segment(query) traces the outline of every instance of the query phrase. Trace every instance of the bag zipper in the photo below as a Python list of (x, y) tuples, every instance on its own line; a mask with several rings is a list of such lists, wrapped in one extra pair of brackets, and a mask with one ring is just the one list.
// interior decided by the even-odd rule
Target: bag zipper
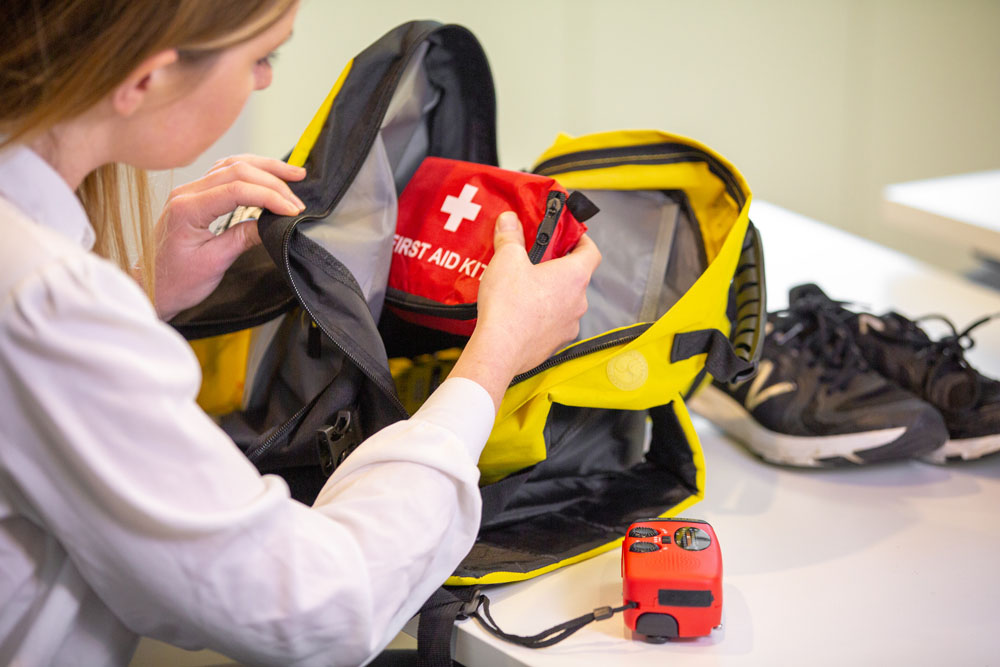
[[(345, 348), (317, 318), (315, 314), (303, 298), (302, 294), (295, 280), (291, 279), (290, 283), (299, 303), (319, 329), (336, 345), (338, 349), (360, 369), (370, 381), (378, 387), (405, 418), (409, 414), (396, 394), (395, 389), (389, 387), (379, 378), (377, 373), (366, 363)], [(300, 222), (308, 218), (304, 217), (294, 221), (285, 234), (282, 243), (282, 253), (284, 260), (286, 274), (291, 278), (292, 274), (289, 257), (289, 247), (291, 234)], [(309, 219), (318, 219), (314, 216), (308, 216)]]
[(653, 323), (644, 322), (614, 331), (586, 341), (582, 341), (549, 358), (534, 368), (529, 370), (514, 377), (509, 386), (512, 386), (563, 363), (568, 362), (595, 352), (604, 350), (634, 341), (651, 327)]
[(248, 460), (255, 463), (267, 453), (274, 444), (276, 442), (301, 421), (301, 419), (307, 411), (313, 407), (313, 402), (311, 401), (302, 407), (274, 431), (262, 442), (252, 449), (248, 451), (245, 455)]
[(533, 173), (550, 177), (563, 172), (621, 166), (631, 164), (667, 164), (687, 162), (704, 162), (711, 172), (723, 180), (727, 192), (741, 209), (746, 204), (746, 196), (731, 171), (716, 157), (700, 149), (681, 143), (662, 142), (653, 144), (578, 151), (546, 160), (535, 167)]

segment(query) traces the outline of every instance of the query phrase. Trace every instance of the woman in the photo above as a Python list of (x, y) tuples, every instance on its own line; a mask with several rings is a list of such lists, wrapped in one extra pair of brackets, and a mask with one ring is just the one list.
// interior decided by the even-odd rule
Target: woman
[[(417, 414), (369, 439), (336, 471), (311, 508), (292, 501), (281, 479), (261, 476), (194, 402), (200, 374), (190, 349), (162, 320), (206, 297), (238, 254), (259, 240), (252, 222), (215, 237), (206, 230), (211, 220), (239, 205), (262, 206), (283, 215), (303, 208), (286, 182), (302, 179), (303, 171), (274, 160), (249, 156), (224, 160), (199, 181), (175, 190), (153, 233), (144, 221), (142, 169), (165, 169), (190, 163), (229, 127), (251, 92), (271, 82), (270, 55), (291, 34), (297, 0), (5, 0), (0, 16), (8, 36), (0, 53), (0, 409), (0, 664), (127, 664), (139, 634), (191, 648), (208, 647), (253, 664), (361, 664), (380, 651), (472, 546), (480, 516), (476, 463), (502, 394), (513, 375), (535, 365), (575, 334), (587, 283), (601, 256), (587, 238), (566, 258), (535, 266), (528, 263), (517, 218), (505, 213), (497, 223), (495, 256), (481, 283), (479, 324), (452, 374)], [(121, 185), (130, 182), (135, 201), (120, 202)]]

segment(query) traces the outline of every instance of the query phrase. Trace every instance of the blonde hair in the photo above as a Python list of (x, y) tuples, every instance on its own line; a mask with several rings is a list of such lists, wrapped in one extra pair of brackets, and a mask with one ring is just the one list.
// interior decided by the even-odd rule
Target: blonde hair
[[(175, 47), (185, 60), (205, 57), (252, 38), (275, 24), (296, 0), (1, 0), (0, 25), (4, 25), (5, 42), (0, 53), (0, 148), (10, 143), (30, 141), (97, 104), (150, 55)], [(95, 251), (132, 273), (128, 247), (137, 248), (142, 284), (152, 300), (154, 296), (155, 255), (148, 180), (144, 171), (127, 165), (111, 164), (99, 168), (86, 177), (76, 191), (96, 232)]]

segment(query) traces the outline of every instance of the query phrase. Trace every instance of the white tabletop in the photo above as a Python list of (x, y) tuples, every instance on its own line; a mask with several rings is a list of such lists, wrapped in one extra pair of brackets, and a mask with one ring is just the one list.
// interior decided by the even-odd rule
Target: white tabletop
[(889, 185), (883, 191), (886, 221), (903, 229), (952, 245), (964, 246), (978, 256), (1000, 261), (1000, 170), (995, 170)]
[[(470, 620), (457, 625), (455, 659), (471, 667), (523, 665), (578, 667), (582, 665), (999, 665), (1000, 656), (1000, 457), (942, 468), (913, 461), (852, 469), (806, 471), (765, 465), (700, 418), (695, 418), (707, 461), (706, 499), (683, 514), (710, 521), (718, 535), (725, 563), (723, 627), (706, 638), (656, 645), (635, 641), (627, 635), (621, 616), (589, 625), (560, 644), (541, 650), (523, 649), (495, 639)], [(787, 288), (801, 282), (817, 282), (834, 298), (861, 301), (877, 312), (891, 307), (912, 317), (932, 311), (948, 314), (960, 326), (1000, 308), (1000, 294), (928, 267), (894, 252), (760, 201), (750, 211), (764, 239), (770, 310), (787, 304)], [(515, 634), (533, 634), (601, 606), (621, 604), (620, 554), (617, 550), (529, 581), (489, 589), (492, 613), (502, 629)], [(998, 320), (977, 331), (977, 347), (967, 355), (983, 372), (1000, 377), (1000, 324)]]

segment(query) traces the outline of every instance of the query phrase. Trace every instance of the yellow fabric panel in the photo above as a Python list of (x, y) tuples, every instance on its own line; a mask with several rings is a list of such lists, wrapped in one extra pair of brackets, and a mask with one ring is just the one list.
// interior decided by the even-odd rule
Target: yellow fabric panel
[[(746, 209), (736, 219), (717, 256), (695, 283), (668, 312), (639, 337), (630, 343), (594, 352), (551, 368), (509, 388), (503, 398), (496, 423), (479, 461), (483, 484), (492, 483), (516, 471), (545, 459), (544, 425), (553, 402), (576, 406), (593, 406), (638, 410), (664, 404), (668, 397), (686, 389), (705, 361), (703, 354), (671, 364), (670, 355), (675, 333), (713, 328), (728, 334), (730, 324), (725, 312), (729, 284), (739, 258), (748, 223)], [(587, 341), (575, 344), (584, 347)]]
[(192, 341), (190, 344), (202, 368), (202, 382), (197, 399), (198, 404), (209, 414), (219, 415), (231, 412), (241, 407), (246, 376), (246, 365), (252, 330), (248, 329), (229, 334)]
[(399, 357), (389, 358), (389, 368), (400, 400), (409, 414), (415, 413), (431, 394), (448, 376), (461, 353), (460, 348), (450, 348), (431, 354), (423, 354), (411, 359)]
[(291, 153), (287, 163), (297, 166), (303, 166), (318, 138), (325, 123), (334, 100), (341, 89), (353, 66), (353, 59), (347, 64), (334, 84), (327, 96), (306, 128)]

